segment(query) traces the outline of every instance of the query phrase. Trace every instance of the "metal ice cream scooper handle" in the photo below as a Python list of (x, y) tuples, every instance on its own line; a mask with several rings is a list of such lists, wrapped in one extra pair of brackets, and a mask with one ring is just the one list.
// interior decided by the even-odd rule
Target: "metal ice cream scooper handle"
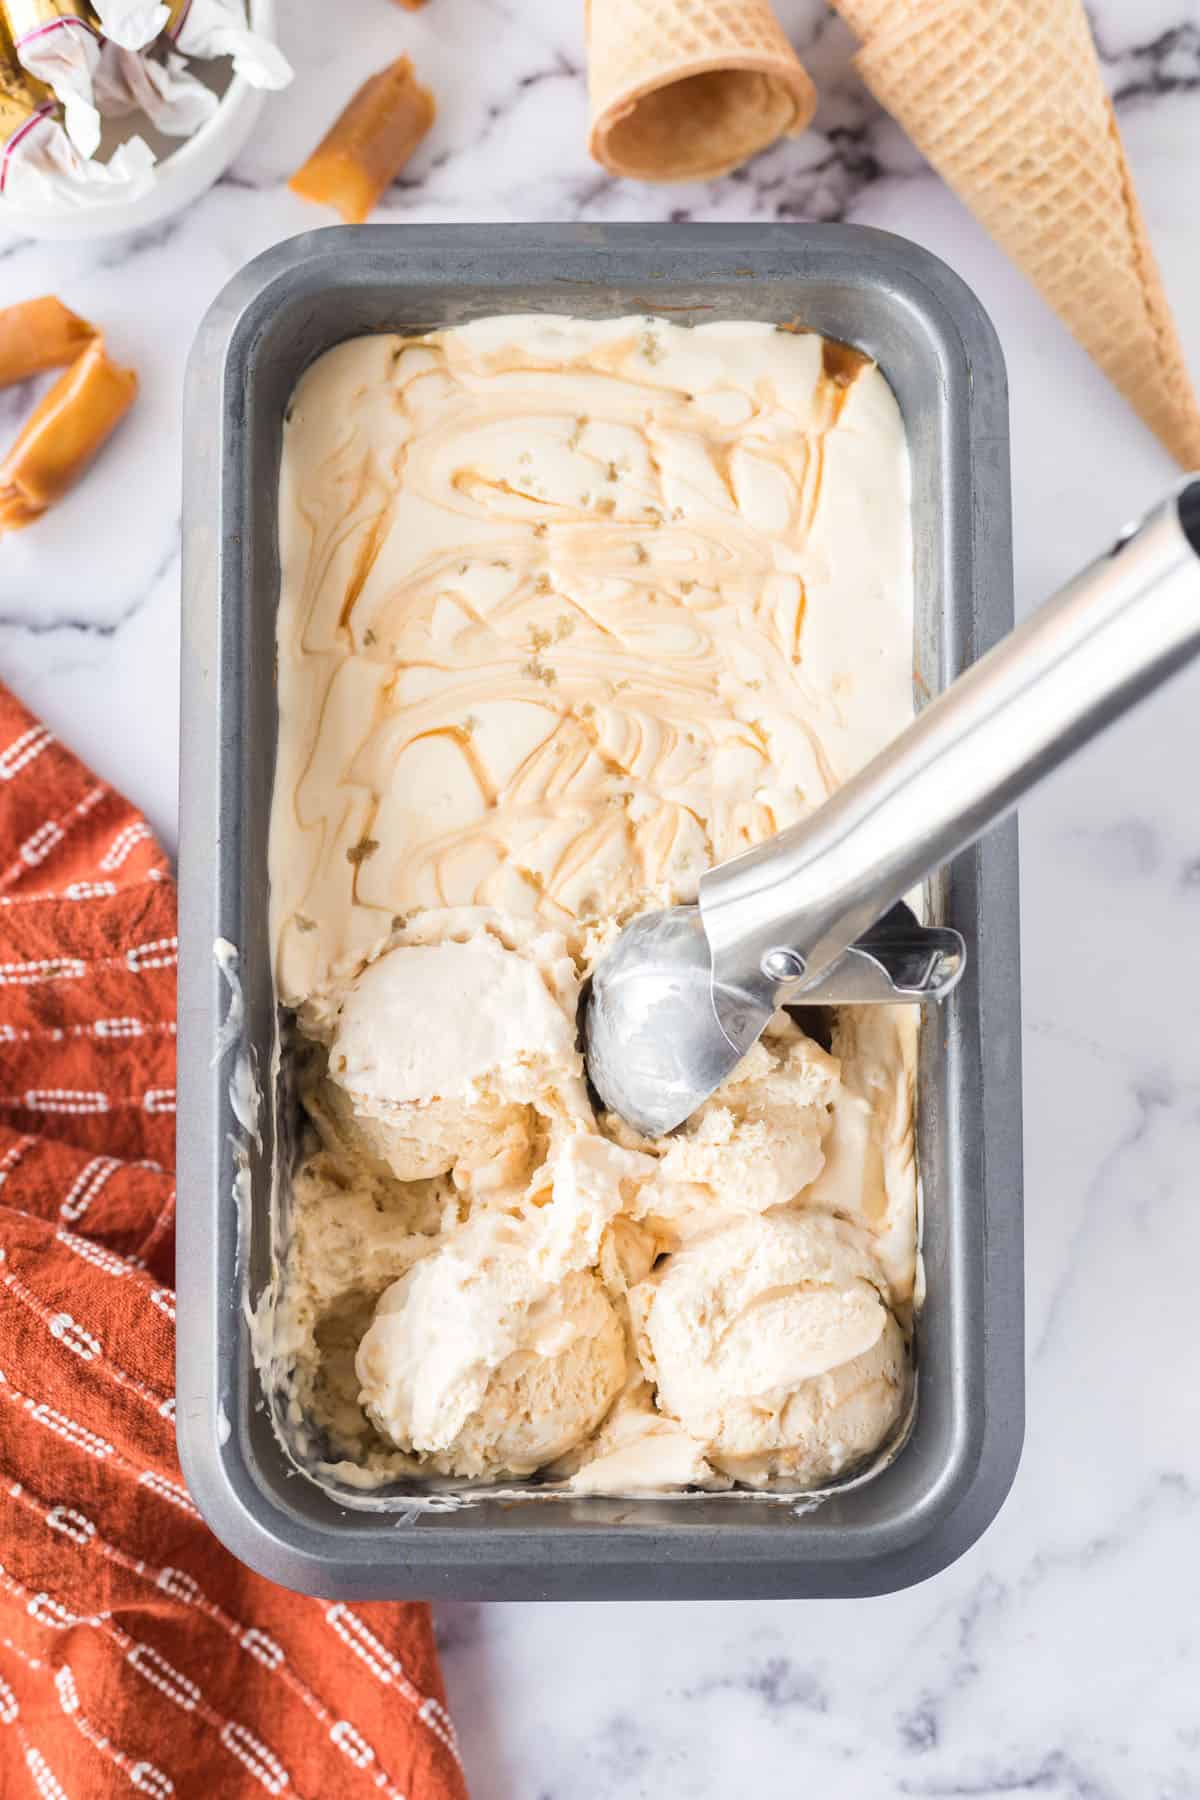
[(761, 1012), (803, 998), (894, 901), (1006, 815), (1029, 788), (1200, 650), (1200, 479), (1192, 479), (1156, 508), (925, 708), (911, 727), (842, 787), (807, 821), (705, 874), (699, 888), (700, 914), (711, 954), (714, 1002), (722, 1028), (735, 1047), (747, 1048), (759, 1034)]
[[(912, 887), (1006, 815), (1028, 789), (1200, 650), (1200, 480), (1190, 479), (925, 708), (914, 723), (805, 821), (701, 877), (698, 905), (635, 918), (595, 969), (582, 1025), (589, 1076), (603, 1103), (652, 1136), (684, 1121), (731, 1071), (781, 1005), (861, 997), (841, 990), (856, 961), (869, 971), (863, 936)], [(910, 997), (935, 997), (952, 986), (962, 966), (949, 931), (946, 964), (917, 965)], [(883, 981), (866, 981), (862, 999), (896, 998), (895, 957)]]

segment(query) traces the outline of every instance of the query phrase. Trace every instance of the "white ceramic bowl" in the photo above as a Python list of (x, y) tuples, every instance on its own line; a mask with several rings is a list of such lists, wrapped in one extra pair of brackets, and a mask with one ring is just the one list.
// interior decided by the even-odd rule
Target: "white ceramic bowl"
[[(63, 206), (50, 209), (25, 208), (0, 199), (0, 226), (17, 234), (45, 239), (82, 241), (145, 228), (181, 210), (214, 184), (240, 153), (255, 127), (266, 94), (235, 75), (229, 80), (214, 114), (191, 138), (179, 140), (156, 162), (149, 187), (133, 199), (122, 199), (119, 194), (82, 206)], [(248, 13), (252, 28), (275, 41), (275, 0), (249, 0)], [(138, 133), (138, 117), (130, 118), (128, 136)]]

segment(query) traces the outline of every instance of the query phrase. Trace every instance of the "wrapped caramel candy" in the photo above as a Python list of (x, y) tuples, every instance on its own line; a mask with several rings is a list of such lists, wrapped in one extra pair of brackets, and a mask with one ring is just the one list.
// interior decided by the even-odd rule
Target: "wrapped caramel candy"
[(46, 84), (63, 105), (67, 134), (84, 157), (91, 157), (99, 145), (100, 117), (94, 98), (94, 78), (100, 51), (99, 35), (89, 16), (84, 0), (2, 0), (17, 60), (32, 77)]
[(157, 0), (93, 0), (92, 8), (99, 20), (104, 39), (134, 52), (153, 43), (168, 23), (169, 8)]
[(217, 94), (188, 71), (184, 58), (170, 51), (163, 58), (128, 50), (108, 40), (103, 43), (95, 80), (95, 98), (103, 116), (116, 118), (140, 111), (158, 131), (169, 137), (189, 137), (212, 117), (220, 102)]
[(114, 364), (108, 356), (102, 338), (97, 337), (48, 392), (30, 416), (0, 467), (0, 532), (19, 529), (34, 521), (74, 485), (132, 404), (137, 392), (137, 373)]
[(304, 165), (292, 176), (289, 186), (301, 197), (337, 208), (348, 223), (360, 223), (366, 219), (394, 177), (406, 163), (433, 123), (436, 108), (432, 93), (417, 82), (410, 59), (406, 55), (364, 82)]
[(147, 0), (91, 0), (105, 39), (122, 49), (135, 52), (146, 48), (163, 33), (170, 44), (184, 55), (203, 59), (232, 56), (234, 69), (253, 87), (278, 90), (292, 81), (292, 69), (276, 44), (248, 28), (242, 0), (169, 0), (166, 5)]
[(64, 306), (55, 296), (45, 296), (0, 309), (0, 389), (52, 369), (63, 367), (73, 362), (96, 335), (94, 327)]
[(248, 29), (240, 0), (168, 0), (168, 17), (164, 36), (185, 56), (207, 59), (232, 56), (234, 71), (254, 87), (269, 90), (286, 87), (294, 77), (291, 66), (276, 45), (263, 36)]
[(12, 170), (19, 165), (22, 155), (36, 154), (38, 141), (62, 130), (55, 122), (53, 101), (47, 90), (29, 80), (17, 63), (9, 35), (0, 14), (0, 195), (7, 191)]
[(0, 196), (11, 198), (18, 206), (34, 208), (54, 207), (63, 201), (85, 205), (102, 189), (122, 188), (132, 198), (147, 187), (155, 157), (141, 138), (133, 138), (118, 148), (106, 164), (85, 160), (67, 138), (50, 92), (18, 64), (5, 18), (0, 11)]

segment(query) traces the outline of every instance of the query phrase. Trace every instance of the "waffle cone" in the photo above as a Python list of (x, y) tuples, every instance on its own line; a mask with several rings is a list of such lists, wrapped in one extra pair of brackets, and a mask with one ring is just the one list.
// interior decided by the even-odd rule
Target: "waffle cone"
[(806, 127), (816, 105), (813, 86), (766, 0), (587, 0), (587, 28), (591, 122), (588, 147), (593, 157), (615, 174), (647, 180), (701, 180), (723, 174), (785, 134), (797, 134)]
[(1163, 444), (1187, 468), (1200, 468), (1200, 415), (1080, 0), (836, 0), (839, 9), (865, 40), (856, 63), (867, 85), (1006, 252), (1017, 263)]

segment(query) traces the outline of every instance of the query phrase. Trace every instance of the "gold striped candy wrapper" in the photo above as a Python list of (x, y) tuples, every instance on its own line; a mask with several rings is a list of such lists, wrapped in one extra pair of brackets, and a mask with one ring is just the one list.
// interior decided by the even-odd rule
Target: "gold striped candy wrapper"
[(82, 156), (91, 157), (99, 146), (101, 122), (94, 96), (94, 79), (100, 52), (100, 37), (83, 0), (3, 0), (3, 7), (18, 62), (30, 76), (45, 83), (63, 106), (67, 134)]

